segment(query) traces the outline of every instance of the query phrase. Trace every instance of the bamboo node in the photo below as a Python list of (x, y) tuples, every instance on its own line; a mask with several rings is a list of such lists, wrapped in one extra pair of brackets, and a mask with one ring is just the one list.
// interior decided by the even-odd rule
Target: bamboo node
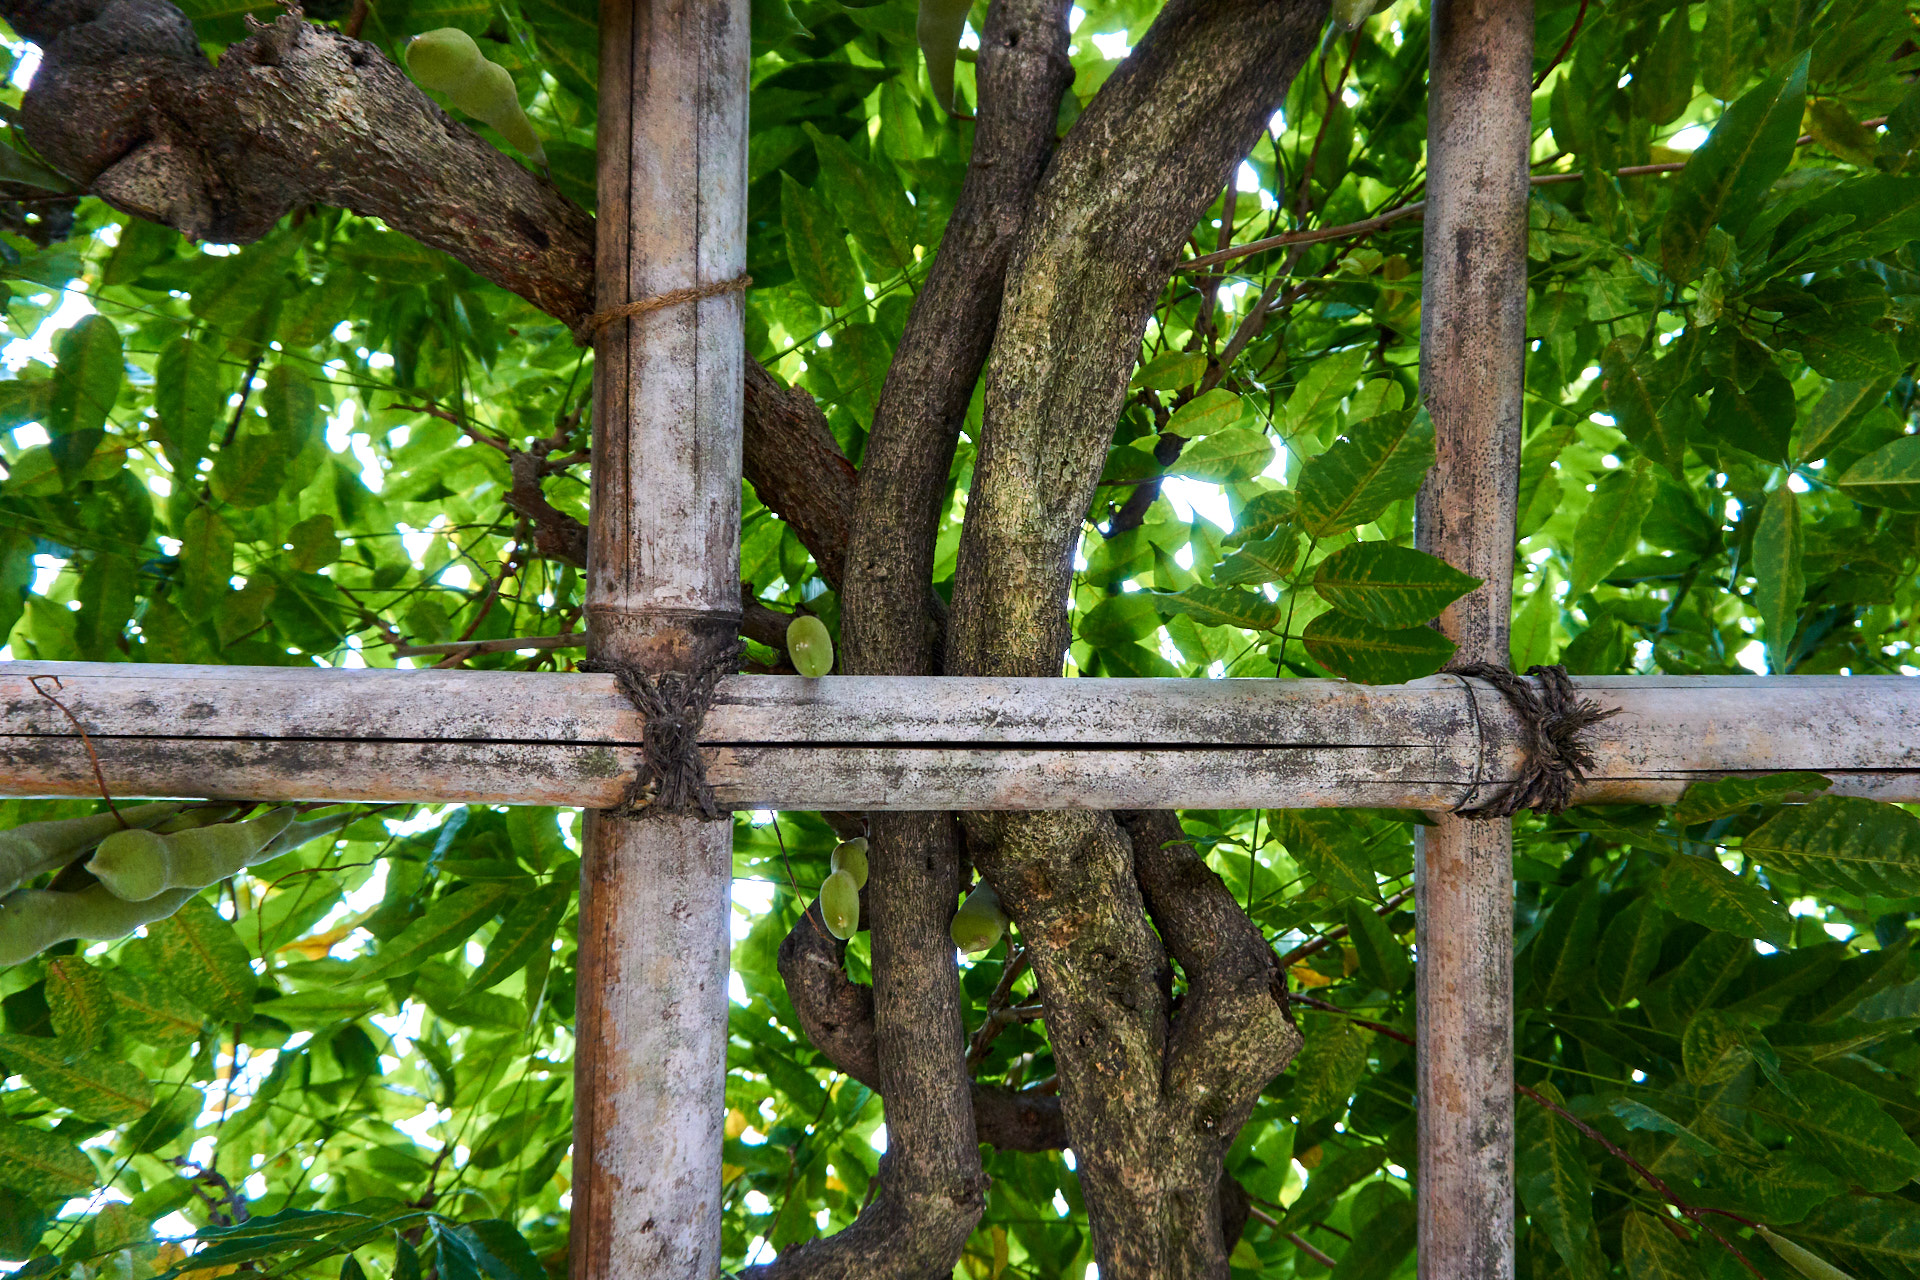
[(742, 650), (736, 641), (712, 655), (696, 672), (652, 674), (633, 664), (609, 659), (590, 659), (580, 664), (582, 670), (612, 674), (620, 691), (644, 717), (641, 767), (616, 812), (622, 816), (699, 816), (712, 821), (730, 817), (730, 811), (718, 807), (698, 746), (701, 728), (721, 677), (737, 669)]
[(1479, 787), (1477, 768), (1475, 785), (1453, 812), (1467, 819), (1494, 820), (1510, 818), (1522, 808), (1545, 814), (1559, 814), (1570, 804), (1576, 784), (1583, 781), (1595, 762), (1584, 736), (1591, 725), (1620, 713), (1620, 707), (1603, 711), (1593, 699), (1578, 699), (1564, 665), (1528, 667), (1526, 675), (1540, 679), (1538, 692), (1529, 680), (1497, 664), (1477, 662), (1447, 668), (1445, 672), (1462, 677), (1471, 700), (1473, 695), (1468, 679), (1481, 679), (1492, 685), (1515, 711), (1524, 729), (1526, 755), (1518, 778), (1497, 796), (1482, 804), (1467, 807)]
[(730, 280), (680, 288), (648, 296), (594, 312), (577, 326), (574, 334), (577, 345), (592, 346), (602, 328), (616, 320), (636, 317), (670, 307), (735, 292), (743, 292), (753, 284), (751, 275), (743, 274)]

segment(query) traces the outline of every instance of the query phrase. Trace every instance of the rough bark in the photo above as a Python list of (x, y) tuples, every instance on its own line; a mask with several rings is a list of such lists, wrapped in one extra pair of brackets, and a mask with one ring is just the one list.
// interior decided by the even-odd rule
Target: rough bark
[[(994, 0), (977, 68), (981, 104), (969, 171), (927, 278), (913, 305), (876, 409), (855, 500), (832, 514), (853, 519), (844, 580), (828, 579), (842, 594), (842, 658), (849, 674), (934, 675), (944, 618), (930, 589), (937, 530), (959, 428), (991, 342), (1008, 254), (1054, 140), (1059, 97), (1070, 79), (1066, 0)], [(781, 950), (784, 973), (791, 947), (808, 972), (788, 988), (798, 1010), (817, 992), (824, 1025), (806, 1027), (817, 1047), (835, 1043), (885, 1097), (889, 1147), (876, 1196), (849, 1228), (780, 1259), (781, 1275), (831, 1275), (850, 1257), (870, 1276), (931, 1277), (949, 1275), (982, 1209), (985, 1183), (974, 1138), (1026, 1151), (1066, 1145), (1058, 1099), (976, 1088), (965, 1065), (961, 991), (947, 927), (960, 885), (957, 827), (949, 813), (884, 813), (871, 815), (871, 870), (867, 893), (876, 989), (866, 994), (820, 963), (821, 932), (805, 917)]]
[[(986, 421), (969, 498), (948, 638), (948, 672), (1057, 676), (1067, 644), (1071, 564), (1148, 317), (1184, 239), (1276, 109), (1326, 16), (1324, 0), (1173, 0), (1081, 118), (1051, 161), (1009, 262), (1005, 300), (988, 371)], [(1219, 1158), (1262, 1084), (1290, 1058), (1299, 1041), (1268, 993), (1270, 961), (1251, 971), (1237, 948), (1186, 938), (1199, 1008), (1170, 1025), (1161, 942), (1147, 923), (1134, 846), (1107, 814), (970, 814), (966, 823), (976, 861), (1018, 924), (1041, 987), (1101, 1273), (1126, 1277), (1225, 1276)], [(1236, 1038), (1227, 1011), (1257, 1009), (1256, 1035)], [(1150, 851), (1140, 870), (1179, 872)]]

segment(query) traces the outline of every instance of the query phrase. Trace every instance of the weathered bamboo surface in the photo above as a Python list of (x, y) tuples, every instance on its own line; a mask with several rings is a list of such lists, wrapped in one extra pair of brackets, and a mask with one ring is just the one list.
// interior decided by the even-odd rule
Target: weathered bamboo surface
[[(720, 802), (738, 808), (820, 809), (1382, 807), (1445, 809), (1512, 776), (1521, 760), (1521, 727), (1491, 688), (1446, 676), (1379, 688), (1313, 680), (1180, 680), (738, 676), (725, 679), (701, 734)], [(0, 795), (96, 795), (92, 766), (74, 725), (28, 683), (36, 674), (84, 726), (115, 796), (214, 796), (267, 799), (511, 803), (595, 807), (617, 804), (637, 768), (641, 719), (604, 675), (458, 671), (389, 671), (18, 662), (0, 665)], [(1596, 726), (1596, 770), (1580, 796), (1587, 803), (1670, 802), (1699, 777), (1805, 769), (1828, 773), (1839, 792), (1920, 802), (1920, 678), (1824, 677), (1608, 677), (1577, 680), (1585, 694), (1623, 713)]]

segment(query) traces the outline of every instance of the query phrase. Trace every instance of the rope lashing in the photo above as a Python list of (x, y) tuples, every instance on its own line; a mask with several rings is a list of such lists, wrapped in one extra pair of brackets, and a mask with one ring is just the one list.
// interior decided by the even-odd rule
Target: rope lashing
[(605, 326), (617, 320), (636, 317), (669, 307), (735, 292), (743, 292), (752, 285), (752, 277), (743, 274), (733, 279), (666, 291), (594, 312), (576, 327), (574, 334), (577, 345), (591, 346)]
[(1584, 736), (1589, 727), (1619, 713), (1620, 707), (1603, 711), (1595, 701), (1578, 698), (1564, 666), (1531, 666), (1525, 675), (1540, 678), (1540, 690), (1530, 681), (1497, 664), (1477, 662), (1447, 668), (1445, 673), (1487, 682), (1498, 691), (1517, 715), (1522, 725), (1524, 760), (1518, 777), (1493, 800), (1467, 808), (1479, 782), (1453, 812), (1468, 819), (1491, 820), (1509, 818), (1522, 809), (1549, 814), (1560, 814), (1571, 802), (1575, 788), (1595, 763)]
[(721, 677), (737, 669), (741, 651), (737, 642), (716, 653), (696, 672), (651, 674), (632, 664), (603, 659), (588, 659), (580, 668), (613, 675), (620, 691), (644, 718), (641, 746), (642, 764), (617, 812), (623, 816), (697, 816), (710, 820), (726, 819), (731, 814), (717, 805), (698, 747), (701, 728)]

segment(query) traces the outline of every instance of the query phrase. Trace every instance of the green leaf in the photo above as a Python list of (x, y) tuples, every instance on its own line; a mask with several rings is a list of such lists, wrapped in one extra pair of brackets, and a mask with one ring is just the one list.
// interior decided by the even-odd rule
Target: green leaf
[(1376, 1171), (1386, 1159), (1385, 1147), (1370, 1145), (1333, 1150), (1330, 1156), (1310, 1172), (1306, 1186), (1289, 1208), (1279, 1230), (1297, 1231), (1326, 1216), (1344, 1192)]
[(864, 296), (858, 272), (844, 237), (823, 202), (782, 170), (782, 224), (789, 261), (802, 288), (821, 306), (834, 310)]
[(1350, 819), (1330, 810), (1282, 810), (1269, 812), (1272, 828), (1291, 856), (1323, 885), (1335, 901), (1358, 897), (1378, 902), (1380, 896), (1371, 862), (1355, 839), (1355, 828)]
[(1652, 506), (1658, 488), (1648, 463), (1643, 459), (1631, 467), (1619, 468), (1602, 476), (1573, 533), (1573, 552), (1569, 578), (1568, 600), (1578, 599), (1599, 583), (1637, 544), (1642, 523)]
[(1718, 1149), (1688, 1128), (1646, 1104), (1624, 1097), (1612, 1099), (1607, 1110), (1621, 1120), (1628, 1129), (1668, 1133), (1679, 1138), (1682, 1145), (1700, 1155), (1711, 1158), (1720, 1154)]
[(1103, 649), (1129, 644), (1156, 631), (1162, 625), (1162, 615), (1152, 594), (1145, 592), (1130, 592), (1109, 597), (1081, 616), (1079, 623), (1079, 638), (1091, 645)]
[(200, 460), (206, 456), (216, 423), (226, 399), (218, 351), (209, 344), (182, 336), (163, 345), (156, 363), (153, 399), (157, 420), (152, 428), (177, 478), (193, 477)]
[(1367, 542), (1348, 545), (1321, 562), (1314, 579), (1315, 590), (1337, 610), (1389, 630), (1418, 626), (1437, 616), (1447, 605), (1479, 586), (1481, 582), (1427, 553), (1382, 542)]
[(874, 261), (899, 271), (911, 265), (914, 261), (914, 211), (898, 181), (876, 165), (858, 158), (844, 139), (823, 133), (810, 122), (802, 126), (813, 143), (820, 167), (820, 182), (842, 225), (850, 229), (857, 243)]
[(201, 621), (209, 619), (215, 607), (229, 592), (234, 569), (235, 534), (225, 521), (209, 507), (197, 506), (183, 519), (180, 531), (181, 591), (179, 605), (190, 620)]
[(1735, 381), (1724, 381), (1715, 388), (1704, 423), (1705, 429), (1722, 443), (1773, 463), (1786, 462), (1797, 412), (1791, 385), (1783, 375), (1770, 365), (1761, 370), (1756, 380), (1745, 388)]
[(1766, 1164), (1754, 1168), (1738, 1161), (1723, 1160), (1714, 1165), (1713, 1184), (1697, 1201), (1710, 1207), (1730, 1209), (1777, 1224), (1795, 1223), (1806, 1217), (1811, 1210), (1846, 1190), (1845, 1183), (1820, 1165), (1788, 1156), (1776, 1156)]
[(1874, 1192), (1894, 1192), (1920, 1173), (1920, 1150), (1869, 1093), (1821, 1071), (1801, 1071), (1789, 1077), (1794, 1097), (1781, 1096), (1777, 1121), (1793, 1136), (1795, 1148), (1848, 1182)]
[(1411, 975), (1411, 965), (1406, 947), (1393, 935), (1384, 919), (1362, 901), (1354, 900), (1346, 904), (1345, 917), (1349, 930), (1349, 938), (1359, 958), (1360, 971), (1379, 988), (1390, 995), (1401, 990)]
[(287, 458), (293, 457), (312, 439), (319, 422), (318, 401), (311, 382), (299, 369), (285, 362), (276, 364), (265, 378), (260, 398), (270, 429), (279, 440)]
[(286, 468), (291, 456), (280, 436), (247, 433), (240, 436), (217, 453), (210, 481), (215, 498), (243, 509), (259, 507), (271, 501), (277, 496), (286, 477)]
[(1435, 458), (1434, 430), (1425, 410), (1406, 410), (1381, 415), (1355, 425), (1328, 450), (1304, 463), (1297, 488), (1299, 524), (1315, 538), (1329, 537), (1374, 520), (1396, 501), (1413, 497)]
[(1258, 585), (1284, 580), (1298, 559), (1299, 541), (1298, 534), (1289, 528), (1283, 528), (1268, 537), (1242, 543), (1237, 551), (1218, 564), (1213, 571), (1212, 581), (1215, 586)]
[(1352, 391), (1367, 360), (1368, 353), (1366, 347), (1355, 347), (1328, 354), (1312, 362), (1296, 384), (1285, 406), (1283, 419), (1286, 434), (1290, 437), (1303, 431), (1316, 429), (1317, 424), (1335, 412), (1340, 401)]
[(1920, 436), (1903, 435), (1856, 462), (1842, 475), (1837, 483), (1847, 496), (1865, 505), (1890, 508), (1901, 511), (1920, 511)]
[(1742, 840), (1742, 851), (1770, 869), (1800, 876), (1811, 888), (1870, 896), (1902, 897), (1920, 895), (1920, 819), (1898, 806), (1860, 798), (1822, 796), (1803, 806), (1786, 807)]
[(1796, 1240), (1828, 1257), (1837, 1258), (1864, 1269), (1873, 1268), (1873, 1274), (1908, 1275), (1920, 1268), (1920, 1207), (1905, 1199), (1840, 1196), (1813, 1210), (1803, 1221), (1789, 1228)]
[(1669, 16), (1651, 45), (1634, 63), (1631, 97), (1635, 115), (1656, 125), (1671, 123), (1683, 113), (1693, 96), (1695, 73), (1689, 6), (1682, 6)]
[(1438, 672), (1457, 649), (1454, 643), (1426, 626), (1387, 630), (1337, 611), (1320, 615), (1307, 625), (1300, 637), (1311, 656), (1334, 675), (1365, 684), (1395, 684)]
[[(0, 1184), (0, 1255), (12, 1259), (29, 1258), (49, 1225), (45, 1212), (33, 1198), (10, 1186)], [(19, 1276), (29, 1269), (23, 1268), (12, 1273)]]
[(1278, 489), (1257, 493), (1236, 513), (1234, 530), (1224, 539), (1228, 545), (1269, 538), (1294, 522), (1297, 506), (1297, 497), (1291, 490)]
[(525, 967), (539, 950), (550, 949), (561, 921), (573, 899), (573, 885), (556, 879), (509, 907), (489, 945), (482, 963), (469, 980), (465, 995), (488, 989)]
[(232, 927), (202, 897), (189, 898), (174, 915), (148, 928), (148, 942), (160, 961), (154, 967), (187, 999), (222, 1023), (244, 1023), (250, 1020), (259, 981), (252, 969), (247, 949)]
[(51, 382), (51, 392), (43, 425), (52, 439), (50, 447), (63, 483), (72, 486), (104, 437), (104, 429), (125, 377), (121, 341), (117, 328), (102, 316), (90, 314), (59, 335), (55, 343), (56, 366)]
[(1167, 351), (1138, 367), (1132, 379), (1132, 386), (1152, 390), (1171, 391), (1193, 385), (1206, 374), (1207, 357), (1201, 352)]
[(0, 1033), (0, 1057), (12, 1072), (22, 1075), (42, 1097), (83, 1117), (111, 1125), (135, 1120), (152, 1106), (153, 1089), (141, 1072), (131, 1064), (96, 1053), (69, 1054), (60, 1039)]
[(464, 1246), (483, 1274), (493, 1280), (545, 1280), (546, 1273), (539, 1260), (517, 1230), (509, 1223), (495, 1218), (455, 1224), (448, 1224), (440, 1229)]
[(1623, 1007), (1639, 995), (1658, 958), (1668, 925), (1665, 915), (1649, 895), (1642, 894), (1622, 908), (1607, 925), (1601, 940), (1595, 972), (1599, 994), (1614, 1008)]
[(1388, 1280), (1399, 1273), (1402, 1263), (1415, 1247), (1418, 1233), (1418, 1211), (1412, 1203), (1402, 1198), (1388, 1205), (1366, 1224), (1365, 1237), (1349, 1247), (1326, 1280)]
[(1776, 673), (1786, 672), (1806, 586), (1803, 566), (1803, 542), (1798, 497), (1785, 483), (1767, 496), (1753, 540), (1754, 567), (1756, 576), (1755, 603), (1761, 615), (1771, 670)]
[(1610, 343), (1601, 357), (1602, 387), (1608, 412), (1621, 432), (1643, 456), (1679, 477), (1686, 446), (1687, 414), (1668, 407), (1654, 389), (1644, 362), (1634, 359), (1638, 343), (1622, 337)]
[(1557, 1004), (1584, 984), (1595, 954), (1599, 929), (1600, 903), (1596, 881), (1584, 879), (1557, 900), (1530, 946), (1529, 956), (1534, 982), (1546, 1004)]
[(1764, 940), (1779, 949), (1788, 946), (1792, 935), (1792, 921), (1786, 909), (1760, 885), (1743, 879), (1708, 857), (1677, 855), (1669, 863), (1656, 894), (1661, 907), (1675, 915), (1723, 932)]
[(1258, 631), (1273, 630), (1282, 620), (1282, 606), (1263, 595), (1234, 588), (1202, 585), (1191, 587), (1177, 594), (1150, 593), (1149, 597), (1162, 615), (1168, 617), (1185, 614), (1202, 626), (1229, 626)]
[(1214, 432), (1186, 445), (1177, 460), (1169, 469), (1169, 473), (1222, 484), (1244, 481), (1259, 475), (1271, 464), (1274, 452), (1273, 443), (1263, 431), (1250, 429), (1229, 429)]
[(97, 1176), (93, 1165), (84, 1153), (67, 1138), (28, 1125), (0, 1119), (0, 1166), (6, 1169), (6, 1183), (39, 1199), (48, 1200), (86, 1193), (94, 1188)]
[[(1545, 1232), (1557, 1252), (1575, 1277), (1583, 1276), (1587, 1237), (1593, 1228), (1590, 1178), (1577, 1130), (1542, 1105), (1522, 1099), (1516, 1138), (1516, 1184), (1519, 1196), (1535, 1226)], [(1563, 1104), (1563, 1100), (1551, 1084), (1543, 1081), (1536, 1091), (1553, 1102)]]
[(1301, 1126), (1342, 1114), (1365, 1072), (1374, 1033), (1340, 1017), (1322, 1017), (1291, 1067), (1294, 1085), (1288, 1101)]
[[(1621, 1228), (1621, 1253), (1628, 1280), (1698, 1280), (1701, 1273), (1688, 1248), (1680, 1242), (1666, 1223), (1641, 1210), (1630, 1210)], [(1677, 24), (1684, 29), (1687, 23), (1684, 10), (1676, 15)]]
[(123, 967), (104, 972), (103, 979), (116, 1004), (115, 1024), (122, 1033), (164, 1051), (182, 1048), (199, 1038), (205, 1020), (192, 1003), (172, 989), (159, 975), (142, 976)]
[(1764, 1224), (1756, 1224), (1755, 1229), (1772, 1247), (1781, 1258), (1808, 1280), (1856, 1280), (1850, 1274), (1827, 1262), (1811, 1251), (1776, 1233)]
[(1858, 425), (1867, 412), (1882, 403), (1890, 386), (1888, 378), (1860, 381), (1837, 381), (1830, 384), (1809, 415), (1799, 450), (1799, 459), (1804, 465), (1824, 458)]
[(1166, 431), (1190, 439), (1224, 431), (1235, 426), (1248, 415), (1249, 409), (1240, 395), (1221, 389), (1214, 389), (1199, 396), (1180, 407), (1169, 419)]
[(71, 1051), (91, 1050), (98, 1045), (113, 1011), (112, 996), (100, 972), (79, 956), (67, 956), (48, 961), (46, 968), (46, 997), (56, 1033)]
[(430, 959), (457, 947), (500, 911), (509, 899), (524, 893), (524, 885), (508, 881), (476, 882), (439, 898), (397, 937), (382, 944), (378, 952), (354, 975), (356, 983), (394, 977), (414, 971)]
[(1713, 1009), (1700, 1009), (1688, 1022), (1681, 1036), (1682, 1065), (1687, 1079), (1697, 1086), (1713, 1086), (1725, 1084), (1755, 1060), (1746, 1036), (1724, 1015)]
[(1702, 781), (1689, 786), (1671, 814), (1672, 821), (1678, 826), (1691, 826), (1743, 811), (1751, 805), (1780, 803), (1791, 797), (1804, 799), (1830, 788), (1831, 780), (1820, 774), (1808, 772), (1786, 772), (1754, 777), (1732, 777)]
[(1803, 113), (1809, 54), (1803, 53), (1789, 66), (1733, 102), (1680, 173), (1660, 234), (1663, 264), (1668, 274), (1682, 283), (1694, 277), (1709, 230), (1718, 223), (1737, 236), (1759, 207), (1764, 193), (1791, 163)]

